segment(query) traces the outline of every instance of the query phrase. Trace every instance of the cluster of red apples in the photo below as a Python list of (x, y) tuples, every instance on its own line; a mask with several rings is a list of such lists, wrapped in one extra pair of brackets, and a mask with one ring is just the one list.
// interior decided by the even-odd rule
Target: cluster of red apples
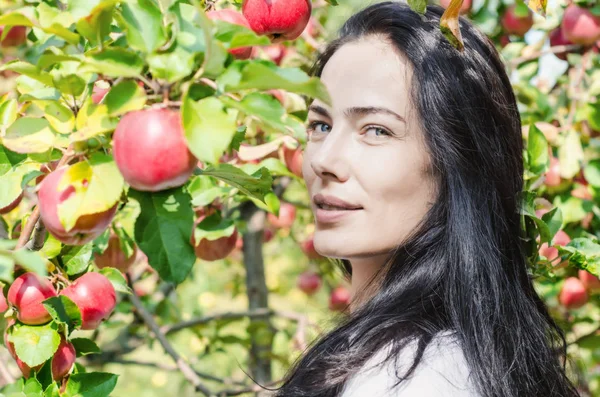
[[(44, 364), (31, 368), (17, 356), (14, 345), (10, 338), (11, 331), (17, 322), (31, 326), (38, 326), (46, 324), (53, 319), (42, 303), (47, 299), (61, 295), (67, 297), (77, 305), (81, 314), (82, 321), (80, 329), (85, 330), (95, 330), (113, 311), (116, 305), (116, 292), (110, 281), (104, 275), (94, 272), (90, 272), (83, 275), (58, 292), (50, 280), (28, 271), (16, 278), (9, 288), (6, 298), (0, 289), (0, 315), (10, 309), (13, 313), (8, 318), (8, 326), (4, 334), (4, 344), (19, 367), (25, 378), (30, 378), (32, 370), (37, 372)], [(51, 358), (51, 369), (52, 377), (55, 381), (59, 381), (71, 371), (76, 358), (76, 352), (72, 343), (61, 334), (61, 340), (57, 350)]]
[[(113, 156), (120, 172), (129, 186), (139, 191), (155, 192), (180, 186), (187, 182), (199, 163), (187, 146), (179, 110), (153, 107), (128, 113), (121, 118), (113, 135)], [(208, 17), (252, 28), (257, 34), (268, 36), (274, 43), (297, 38), (307, 27), (311, 11), (311, 2), (306, 0), (267, 3), (263, 0), (245, 0), (242, 7), (242, 13), (229, 9), (210, 11)], [(73, 186), (58, 189), (69, 165), (54, 170), (44, 178), (39, 187), (38, 197), (41, 217), (47, 230), (61, 242), (71, 245), (83, 245), (96, 238), (106, 230), (117, 212), (117, 204), (102, 212), (81, 216), (70, 230), (65, 229), (58, 216), (58, 206), (77, 192)], [(191, 241), (198, 257), (207, 260), (223, 259), (236, 247), (237, 230), (231, 236), (213, 240)], [(302, 158), (301, 148), (291, 149), (284, 145), (282, 159), (294, 174), (301, 176)], [(111, 86), (107, 81), (101, 81), (93, 87), (92, 100), (96, 104), (101, 103)], [(252, 49), (236, 48), (229, 51), (236, 57), (246, 58)], [(0, 210), (7, 213), (19, 204), (20, 198), (7, 207)], [(118, 243), (108, 246), (111, 251), (117, 250)], [(280, 99), (281, 93), (273, 92), (274, 97)]]

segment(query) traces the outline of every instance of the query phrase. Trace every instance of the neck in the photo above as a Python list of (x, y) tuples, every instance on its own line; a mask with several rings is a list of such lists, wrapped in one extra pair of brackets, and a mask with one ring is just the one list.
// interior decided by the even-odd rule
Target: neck
[(352, 302), (352, 307), (356, 307), (362, 302), (369, 298), (375, 291), (374, 285), (369, 285), (372, 279), (380, 268), (385, 264), (388, 254), (371, 257), (355, 259), (351, 259), (350, 262), (352, 269), (352, 275), (350, 291)]

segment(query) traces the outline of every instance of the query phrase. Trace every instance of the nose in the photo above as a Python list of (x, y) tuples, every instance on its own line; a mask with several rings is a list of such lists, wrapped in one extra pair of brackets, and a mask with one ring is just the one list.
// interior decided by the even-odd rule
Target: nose
[(321, 179), (345, 182), (349, 177), (349, 168), (348, 155), (349, 151), (347, 145), (350, 144), (350, 136), (346, 134), (339, 128), (336, 130), (334, 126), (325, 138), (315, 142), (309, 141), (307, 145), (307, 150), (311, 155), (310, 163), (313, 170)]

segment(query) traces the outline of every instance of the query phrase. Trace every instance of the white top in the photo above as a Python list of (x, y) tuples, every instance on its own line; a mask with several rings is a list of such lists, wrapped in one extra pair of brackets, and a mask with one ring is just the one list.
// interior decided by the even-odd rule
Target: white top
[[(348, 380), (340, 397), (367, 397), (371, 396), (404, 397), (479, 397), (469, 378), (470, 371), (467, 365), (461, 348), (451, 332), (447, 331), (437, 335), (426, 348), (421, 361), (414, 371), (412, 375), (391, 391), (391, 387), (399, 380), (395, 373), (393, 361), (383, 366), (375, 366), (383, 361), (389, 347), (382, 349), (367, 361), (362, 370)], [(402, 351), (397, 359), (398, 375), (403, 376), (412, 363), (416, 353), (416, 341), (413, 341)]]

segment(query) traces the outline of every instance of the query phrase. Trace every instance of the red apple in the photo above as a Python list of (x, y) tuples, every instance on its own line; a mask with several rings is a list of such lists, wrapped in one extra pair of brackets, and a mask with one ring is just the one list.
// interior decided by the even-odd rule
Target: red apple
[(299, 277), (297, 283), (298, 288), (304, 292), (308, 295), (312, 295), (316, 293), (321, 286), (321, 277), (317, 273), (313, 272), (303, 272)]
[(58, 189), (59, 184), (64, 174), (68, 167), (62, 167), (47, 175), (39, 186), (38, 198), (41, 218), (47, 230), (57, 239), (67, 245), (82, 245), (91, 241), (103, 233), (105, 229), (109, 226), (117, 210), (118, 202), (110, 208), (102, 212), (92, 214), (84, 215), (78, 218), (72, 230), (66, 231), (59, 218), (58, 213), (58, 206), (75, 194), (75, 188), (71, 185), (60, 191)]
[(581, 281), (587, 290), (594, 291), (600, 290), (600, 279), (586, 270), (581, 270), (581, 268), (578, 272), (578, 276)]
[[(460, 14), (465, 14), (469, 13), (470, 10), (472, 5), (472, 1), (470, 0), (463, 0), (462, 6), (461, 6), (460, 10)], [(440, 3), (442, 7), (447, 8), (450, 4), (451, 0), (440, 0)]]
[(546, 186), (550, 186), (553, 187), (561, 185), (560, 166), (559, 160), (555, 157), (550, 157), (550, 165), (548, 170), (545, 174), (545, 182)]
[(115, 233), (111, 231), (107, 248), (102, 254), (95, 255), (94, 260), (98, 268), (113, 267), (118, 269), (123, 272), (127, 272), (129, 268), (136, 260), (137, 247), (133, 246), (133, 251), (128, 258), (123, 250), (122, 250), (119, 236)]
[(229, 255), (236, 247), (238, 236), (237, 228), (231, 235), (226, 237), (221, 237), (215, 240), (209, 240), (203, 237), (197, 245), (193, 231), (192, 233), (191, 243), (194, 247), (195, 253), (198, 258), (208, 261), (214, 261), (223, 259)]
[(562, 230), (559, 230), (554, 237), (553, 241), (554, 245), (565, 246), (571, 241), (571, 239), (568, 235), (567, 233)]
[[(551, 47), (567, 45), (575, 44), (570, 41), (563, 35), (563, 30), (559, 27), (551, 31), (549, 38)], [(558, 58), (567, 61), (567, 52), (561, 52), (553, 54)]]
[(114, 288), (110, 281), (102, 274), (95, 272), (88, 272), (74, 281), (74, 282), (62, 291), (61, 294), (71, 299), (79, 307), (82, 317), (82, 324), (81, 329), (86, 330), (93, 330), (97, 328), (101, 322), (111, 314), (116, 305), (116, 293)]
[(280, 43), (276, 43), (262, 48), (268, 57), (277, 65), (279, 66), (287, 53), (287, 48), (284, 44)]
[(580, 7), (574, 3), (567, 6), (564, 12), (561, 26), (563, 34), (565, 38), (576, 44), (591, 45), (599, 39), (600, 39), (600, 16), (592, 14), (589, 9)]
[(558, 257), (558, 249), (552, 246), (549, 246), (548, 243), (545, 243), (540, 246), (539, 251), (539, 255), (546, 257), (549, 261), (552, 261)]
[(314, 239), (312, 235), (305, 240), (301, 243), (301, 248), (305, 255), (310, 259), (318, 259), (323, 257), (315, 250), (314, 245)]
[[(232, 9), (222, 9), (207, 12), (208, 17), (213, 20), (221, 20), (230, 23), (246, 27), (250, 30), (250, 25), (244, 16), (238, 12)], [(235, 58), (240, 59), (247, 59), (251, 57), (253, 52), (253, 46), (243, 47), (228, 50)]]
[[(18, 46), (22, 44), (26, 41), (26, 26), (13, 26), (9, 27), (9, 31), (4, 39), (0, 43), (0, 47), (13, 47)], [(4, 27), (0, 27), (0, 38), (3, 33)]]
[(274, 231), (270, 228), (266, 228), (264, 231), (263, 240), (265, 243), (271, 241), (274, 236)]
[(110, 90), (110, 85), (107, 81), (103, 80), (99, 80), (94, 83), (91, 99), (92, 98), (93, 104), (100, 104), (106, 95)]
[(501, 19), (501, 23), (505, 31), (509, 34), (518, 36), (523, 37), (528, 30), (532, 27), (533, 23), (533, 14), (528, 8), (528, 15), (525, 17), (520, 17), (515, 14), (515, 5), (511, 4), (506, 10)]
[(300, 36), (307, 24), (311, 15), (312, 7), (310, 0), (244, 0), (242, 4), (242, 12), (249, 23), (252, 30), (259, 35), (267, 35), (274, 43), (286, 40), (293, 40)]
[(569, 309), (574, 308), (579, 308), (583, 306), (588, 300), (588, 295), (584, 285), (578, 278), (574, 277), (570, 277), (565, 280), (562, 288), (559, 295), (559, 300), (560, 304)]
[(276, 228), (290, 228), (294, 222), (296, 217), (296, 208), (291, 203), (282, 202), (280, 206), (279, 213), (278, 217), (271, 213), (268, 213), (267, 216), (269, 223)]
[(303, 153), (301, 147), (294, 149), (289, 149), (284, 143), (283, 148), (283, 152), (285, 163), (288, 169), (295, 175), (302, 178), (303, 174), (302, 173)]
[(2, 291), (1, 285), (0, 288), (0, 315), (8, 310), (8, 305), (5, 297)]
[(21, 192), (19, 196), (9, 204), (7, 206), (0, 208), (0, 215), (6, 214), (10, 212), (18, 206), (22, 200), (23, 196), (23, 192)]
[(343, 311), (350, 303), (351, 298), (350, 293), (346, 288), (342, 286), (337, 286), (331, 293), (329, 303), (329, 309), (333, 311)]
[(181, 114), (177, 111), (165, 108), (152, 108), (128, 113), (119, 121), (113, 136), (113, 155), (117, 165), (126, 182), (135, 189), (145, 191), (159, 191), (183, 185), (190, 177), (196, 167), (198, 161), (190, 151), (187, 146), (181, 119)]
[(28, 272), (16, 278), (10, 287), (7, 296), (8, 303), (16, 310), (18, 320), (27, 325), (38, 325), (46, 323), (50, 321), (51, 317), (45, 308), (42, 303), (44, 300), (57, 295), (56, 291), (50, 281), (31, 272)]
[(75, 362), (76, 356), (76, 352), (74, 346), (63, 337), (59, 346), (57, 350), (52, 358), (51, 365), (51, 370), (54, 381), (60, 381), (63, 377), (69, 373)]

